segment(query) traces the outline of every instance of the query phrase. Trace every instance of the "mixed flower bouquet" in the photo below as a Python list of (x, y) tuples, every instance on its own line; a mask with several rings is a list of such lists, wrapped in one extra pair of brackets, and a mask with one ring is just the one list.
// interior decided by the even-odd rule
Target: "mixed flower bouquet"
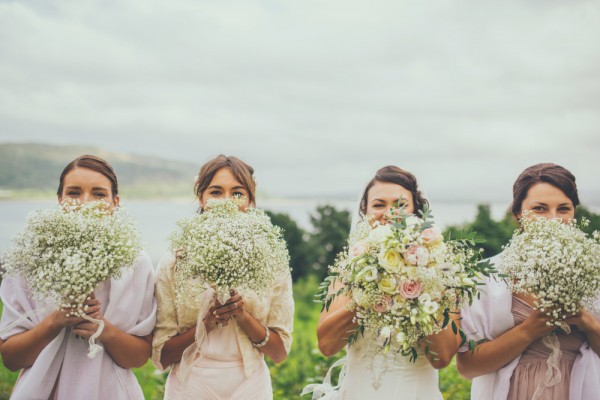
[[(394, 347), (413, 360), (417, 358), (423, 340), (426, 336), (437, 333), (451, 323), (455, 334), (460, 334), (464, 342), (467, 338), (450, 317), (477, 295), (477, 278), (496, 272), (489, 262), (481, 262), (481, 251), (472, 247), (478, 241), (473, 233), (459, 240), (445, 241), (439, 228), (433, 224), (429, 210), (424, 210), (420, 218), (415, 215), (406, 216), (402, 210), (395, 214), (390, 224), (382, 225), (363, 218), (349, 239), (349, 247), (340, 254), (334, 266), (330, 267), (331, 275), (323, 281), (321, 297), (327, 309), (336, 296), (346, 295), (350, 300), (346, 307), (356, 313), (355, 321), (360, 326), (349, 339), (350, 344), (367, 331), (376, 337), (383, 351)], [(335, 293), (328, 294), (328, 288), (334, 280), (341, 282), (343, 287)], [(429, 346), (425, 345), (424, 352), (429, 353)], [(473, 349), (476, 343), (469, 343)]]
[[(176, 265), (181, 281), (199, 281), (209, 285), (216, 291), (218, 302), (225, 303), (230, 296), (230, 289), (247, 289), (260, 293), (267, 293), (275, 282), (285, 271), (289, 271), (289, 256), (281, 228), (274, 226), (264, 211), (252, 208), (242, 212), (239, 207), (243, 199), (217, 199), (208, 201), (204, 213), (177, 221), (179, 229), (170, 235), (171, 248), (177, 259)], [(183, 285), (177, 295), (179, 300), (188, 298), (197, 287), (193, 285)]]
[(111, 278), (119, 278), (127, 269), (133, 265), (141, 250), (141, 245), (135, 222), (124, 208), (111, 209), (109, 205), (101, 200), (82, 204), (76, 201), (66, 201), (50, 209), (36, 210), (29, 215), (24, 230), (14, 238), (12, 247), (3, 255), (2, 266), (4, 270), (4, 276), (20, 276), (25, 280), (33, 297), (45, 303), (50, 303), (67, 312), (69, 316), (78, 316), (101, 325), (95, 335), (90, 338), (90, 358), (102, 348), (93, 342), (100, 334), (104, 325), (103, 321), (93, 319), (84, 314), (84, 303), (99, 283)]
[(536, 217), (525, 212), (521, 221), (521, 229), (516, 230), (512, 238), (501, 253), (499, 270), (508, 277), (507, 281), (513, 292), (534, 295), (535, 299), (534, 306), (551, 318), (551, 324), (558, 326), (569, 333), (570, 327), (562, 321), (584, 308), (591, 310), (598, 310), (597, 298), (600, 292), (600, 233), (597, 231), (590, 237), (580, 229), (589, 223), (584, 219), (579, 222), (574, 220), (564, 223), (557, 219), (551, 220)]

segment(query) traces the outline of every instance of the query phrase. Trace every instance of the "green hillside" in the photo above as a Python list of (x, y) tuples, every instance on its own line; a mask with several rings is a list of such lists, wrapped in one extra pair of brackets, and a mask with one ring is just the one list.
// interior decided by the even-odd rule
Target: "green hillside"
[(82, 154), (93, 154), (106, 159), (114, 167), (119, 178), (120, 192), (128, 197), (147, 198), (181, 197), (192, 198), (193, 179), (200, 165), (145, 156), (134, 155), (107, 151), (99, 148), (75, 146), (59, 146), (40, 144), (23, 144), (5, 143), (0, 145), (0, 198), (34, 198), (54, 196), (60, 174), (65, 165), (73, 159)]

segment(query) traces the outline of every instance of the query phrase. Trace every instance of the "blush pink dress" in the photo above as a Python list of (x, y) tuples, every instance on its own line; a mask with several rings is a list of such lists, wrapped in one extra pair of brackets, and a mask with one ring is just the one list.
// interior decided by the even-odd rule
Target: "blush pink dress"
[(226, 326), (217, 327), (208, 333), (205, 343), (205, 353), (195, 361), (191, 368), (191, 372), (185, 382), (181, 383), (177, 377), (177, 372), (179, 365), (175, 366), (167, 381), (165, 392), (165, 399), (185, 399), (222, 400), (245, 400), (249, 399), (264, 400), (272, 400), (272, 390), (269, 370), (264, 360), (251, 376), (246, 377), (244, 373), (243, 361), (237, 338), (234, 320)]
[[(548, 368), (547, 361), (553, 351), (543, 343), (541, 338), (534, 342), (523, 352), (510, 380), (510, 387), (507, 400), (531, 400), (539, 385), (545, 378)], [(580, 348), (586, 339), (583, 333), (573, 326), (570, 334), (566, 334), (561, 330), (556, 330), (556, 337), (560, 346), (561, 355), (556, 365), (560, 373), (560, 380), (556, 383), (543, 389), (537, 398), (544, 400), (568, 400), (571, 378), (571, 372), (576, 358), (580, 353)], [(532, 313), (532, 307), (520, 298), (513, 296), (512, 301), (512, 312), (516, 326), (521, 323)]]

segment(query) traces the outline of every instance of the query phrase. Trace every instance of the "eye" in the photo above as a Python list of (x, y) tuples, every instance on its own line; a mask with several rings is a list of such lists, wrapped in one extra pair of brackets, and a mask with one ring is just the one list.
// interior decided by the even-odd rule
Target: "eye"
[(241, 192), (237, 191), (239, 192), (234, 192), (233, 195), (235, 198), (240, 198), (245, 196), (245, 193)]
[(95, 198), (96, 197), (103, 198), (107, 196), (106, 193), (102, 192), (98, 192), (94, 193)]
[(565, 213), (570, 212), (571, 212), (572, 209), (569, 207), (560, 207), (558, 210), (561, 212)]
[(67, 196), (74, 197), (79, 195), (80, 193), (77, 191), (67, 191)]
[(532, 208), (532, 210), (538, 212), (542, 212), (546, 210), (545, 207), (541, 206), (536, 206)]
[(217, 196), (221, 195), (221, 191), (218, 190), (214, 190), (208, 193), (212, 196)]

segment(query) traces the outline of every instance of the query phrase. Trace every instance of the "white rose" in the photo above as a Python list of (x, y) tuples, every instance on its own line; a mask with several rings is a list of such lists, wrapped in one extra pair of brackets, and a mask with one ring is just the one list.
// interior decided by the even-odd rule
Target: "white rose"
[(387, 225), (379, 225), (370, 232), (368, 237), (370, 241), (374, 242), (375, 243), (384, 243), (392, 234), (391, 226)]
[(423, 221), (419, 218), (413, 215), (409, 216), (405, 219), (407, 226), (413, 226), (421, 224)]
[(378, 273), (377, 269), (371, 266), (366, 266), (361, 272), (365, 281), (370, 282), (371, 282), (377, 279), (378, 275)]

